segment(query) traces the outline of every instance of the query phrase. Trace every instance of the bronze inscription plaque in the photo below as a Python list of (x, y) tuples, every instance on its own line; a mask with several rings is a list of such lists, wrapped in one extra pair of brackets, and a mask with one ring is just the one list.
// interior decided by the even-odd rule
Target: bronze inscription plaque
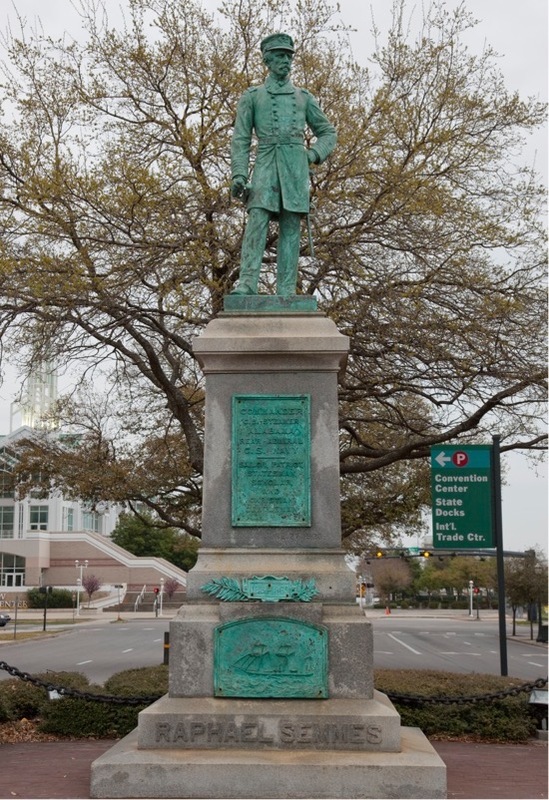
[(234, 395), (232, 405), (232, 526), (277, 527), (306, 527), (311, 525), (310, 456), (311, 452), (310, 395)]

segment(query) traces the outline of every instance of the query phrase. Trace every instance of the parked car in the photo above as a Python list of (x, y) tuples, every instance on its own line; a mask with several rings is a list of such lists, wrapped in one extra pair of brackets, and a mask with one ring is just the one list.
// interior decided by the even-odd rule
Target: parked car
[(0, 613), (0, 627), (5, 627), (7, 623), (11, 620), (11, 617), (7, 614)]

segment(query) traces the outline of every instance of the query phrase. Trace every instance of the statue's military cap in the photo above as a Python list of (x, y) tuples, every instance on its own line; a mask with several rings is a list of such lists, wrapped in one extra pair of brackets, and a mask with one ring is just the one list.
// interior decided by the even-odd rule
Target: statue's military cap
[(288, 34), (280, 33), (270, 35), (262, 40), (260, 46), (262, 54), (272, 50), (279, 49), (286, 50), (294, 54), (294, 43), (292, 38)]

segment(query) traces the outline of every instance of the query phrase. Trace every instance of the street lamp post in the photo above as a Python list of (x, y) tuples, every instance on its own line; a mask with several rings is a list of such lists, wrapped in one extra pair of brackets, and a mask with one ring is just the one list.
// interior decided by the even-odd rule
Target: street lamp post
[(162, 616), (163, 604), (164, 583), (164, 579), (162, 576), (160, 579), (160, 591), (159, 595), (160, 605), (159, 611), (161, 617)]
[(81, 562), (77, 559), (75, 562), (75, 566), (78, 571), (79, 569), (79, 576), (77, 580), (77, 609), (76, 616), (79, 617), (80, 615), (80, 593), (82, 585), (83, 577), (83, 570), (88, 567), (88, 563), (89, 563), (87, 559)]

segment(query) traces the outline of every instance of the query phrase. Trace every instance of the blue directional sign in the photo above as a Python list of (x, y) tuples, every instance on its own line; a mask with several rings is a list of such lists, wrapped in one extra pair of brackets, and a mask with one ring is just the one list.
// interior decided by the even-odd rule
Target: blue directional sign
[(431, 466), (433, 547), (461, 549), (494, 547), (493, 507), (492, 502), (492, 447), (488, 445), (469, 445), (451, 446), (444, 445), (431, 448)]

